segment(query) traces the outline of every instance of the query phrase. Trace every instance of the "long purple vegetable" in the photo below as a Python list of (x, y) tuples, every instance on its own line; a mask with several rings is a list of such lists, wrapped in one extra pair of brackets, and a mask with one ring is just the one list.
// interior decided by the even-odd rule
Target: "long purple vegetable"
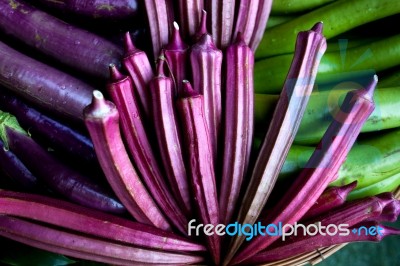
[[(271, 211), (269, 217), (261, 222), (268, 224), (273, 223), (292, 224), (300, 219), (304, 215), (323, 192), (323, 191), (337, 174), (349, 151), (357, 137), (363, 124), (372, 112), (375, 106), (373, 100), (373, 93), (377, 83), (377, 77), (375, 76), (366, 88), (349, 92), (343, 102), (340, 110), (336, 113), (335, 118), (328, 128), (316, 149), (298, 177)], [(236, 256), (233, 261), (233, 265), (248, 258), (267, 247), (277, 239), (276, 237), (267, 237), (269, 238), (256, 237), (252, 242), (245, 246)]]
[[(264, 139), (251, 175), (250, 182), (244, 195), (243, 201), (240, 207), (237, 222), (244, 224), (254, 224), (266, 203), (282, 167), (290, 147), (293, 141), (308, 102), (309, 96), (313, 88), (318, 67), (321, 57), (326, 49), (326, 41), (322, 33), (322, 23), (317, 23), (311, 30), (299, 33), (297, 38), (295, 55), (277, 104), (275, 108), (274, 115), (269, 125), (269, 129)], [(226, 262), (230, 261), (233, 255), (239, 248), (245, 237), (235, 236), (231, 244), (231, 248), (226, 258)]]
[(208, 22), (213, 41), (217, 47), (223, 50), (231, 43), (232, 34), (234, 26), (235, 14), (235, 0), (206, 0), (206, 9), (209, 16)]
[[(400, 213), (399, 204), (400, 206), (400, 201), (395, 199), (392, 193), (388, 192), (354, 201), (345, 203), (344, 205), (332, 211), (303, 223), (305, 226), (318, 225), (328, 227), (331, 225), (335, 225), (340, 228), (343, 225), (350, 227), (362, 222), (370, 221), (379, 222), (395, 222)], [(297, 241), (298, 237), (305, 237), (305, 232), (300, 226), (296, 236), (292, 235), (280, 242), (277, 241), (267, 249), (271, 249), (280, 246), (285, 245), (285, 242)]]
[(253, 28), (253, 32), (249, 45), (253, 51), (257, 51), (256, 50), (264, 35), (264, 34), (267, 24), (272, 6), (272, 4), (273, 0), (259, 0), (258, 10), (257, 12), (255, 24), (256, 26), (254, 30)]
[(100, 91), (93, 91), (93, 102), (84, 110), (85, 122), (94, 145), (99, 162), (110, 185), (115, 193), (134, 218), (138, 221), (147, 224), (151, 224), (161, 229), (170, 230), (169, 224), (155, 203), (133, 167), (126, 150), (120, 133), (119, 124), (119, 115), (115, 106), (112, 102), (106, 101)]
[(364, 221), (374, 219), (380, 217), (386, 207), (396, 200), (392, 197), (391, 199), (383, 197), (377, 196), (373, 196), (350, 202), (348, 202), (336, 210), (322, 215), (311, 220), (305, 224), (319, 223), (325, 226), (332, 224), (338, 225), (342, 223), (351, 226)]
[(221, 97), (221, 74), (223, 53), (214, 44), (211, 35), (205, 33), (196, 44), (191, 47), (190, 58), (190, 62), (192, 70), (193, 84), (193, 88), (198, 92), (203, 95), (204, 101), (204, 110), (208, 129), (210, 136), (214, 159), (215, 161), (217, 157), (217, 150), (219, 133), (221, 125), (222, 108)]
[(174, 197), (167, 183), (153, 151), (146, 133), (139, 110), (137, 102), (132, 91), (132, 82), (130, 78), (121, 74), (112, 64), (110, 70), (111, 76), (110, 81), (107, 85), (107, 89), (119, 113), (121, 121), (121, 126), (130, 154), (139, 173), (143, 181), (146, 185), (149, 191), (161, 210), (174, 226), (183, 233), (186, 233), (187, 219)]
[(179, 28), (178, 24), (174, 21), (174, 27), (170, 41), (167, 45), (164, 46), (163, 51), (165, 57), (173, 77), (175, 86), (174, 91), (174, 98), (181, 94), (182, 88), (182, 81), (188, 79), (187, 75), (188, 63), (188, 54), (189, 46), (183, 42), (181, 37)]
[(118, 244), (83, 235), (79, 235), (74, 233), (59, 230), (23, 220), (6, 216), (0, 216), (0, 235), (5, 236), (9, 238), (18, 240), (23, 243), (30, 245), (36, 246), (35, 243), (39, 242), (45, 244), (47, 250), (53, 251), (64, 254), (69, 255), (66, 250), (78, 252), (71, 255), (76, 255), (80, 252), (91, 256), (93, 260), (103, 262), (102, 258), (114, 259), (117, 261), (125, 261), (126, 264), (130, 263), (140, 265), (148, 263), (157, 263), (161, 264), (166, 263), (177, 265), (178, 264), (198, 263), (202, 261), (202, 257), (194, 255), (186, 255), (146, 249), (133, 247), (128, 245)]
[[(125, 260), (114, 258), (109, 257), (96, 254), (91, 254), (87, 252), (76, 250), (71, 249), (64, 247), (55, 245), (54, 243), (50, 243), (44, 242), (39, 239), (33, 239), (28, 237), (17, 235), (4, 230), (2, 232), (0, 229), (0, 234), (1, 236), (24, 244), (33, 247), (51, 252), (85, 260), (94, 261), (105, 263), (108, 263), (112, 265), (130, 266), (139, 265), (136, 263), (130, 262)], [(7, 219), (10, 219), (12, 217), (3, 216)], [(0, 219), (5, 219), (1, 215)], [(13, 222), (17, 221), (14, 218), (12, 221)]]
[(86, 136), (68, 126), (57, 121), (52, 118), (45, 115), (34, 108), (24, 103), (21, 99), (10, 93), (4, 90), (0, 89), (0, 103), (2, 110), (13, 114), (17, 119), (23, 128), (27, 128), (32, 137), (40, 137), (41, 139), (45, 139), (51, 148), (58, 149), (82, 160), (86, 163), (96, 163), (97, 161), (93, 145), (90, 139)]
[(81, 81), (56, 69), (46, 65), (23, 54), (0, 42), (0, 84), (12, 91), (33, 104), (37, 107), (43, 108), (59, 116), (74, 122), (83, 122), (83, 117), (82, 113), (85, 106), (90, 103), (91, 95), (93, 88)]
[(221, 184), (221, 191), (219, 197), (220, 217), (221, 223), (225, 224), (229, 223), (233, 215), (241, 188), (243, 179), (247, 171), (251, 151), (253, 132), (254, 95), (253, 86), (253, 72), (254, 60), (253, 53), (243, 40), (241, 34), (239, 34), (235, 43), (227, 47), (226, 52), (226, 81), (225, 98), (224, 141), (223, 168)]
[(150, 96), (148, 90), (148, 85), (150, 81), (154, 76), (153, 70), (151, 66), (148, 58), (145, 52), (135, 47), (130, 36), (129, 32), (127, 32), (124, 37), (124, 55), (122, 59), (122, 64), (132, 79), (134, 86), (134, 90), (136, 98), (140, 104), (145, 116), (149, 118), (151, 115), (150, 100)]
[(108, 212), (117, 213), (124, 213), (126, 210), (122, 204), (104, 187), (94, 182), (88, 177), (73, 169), (55, 157), (37, 143), (31, 138), (17, 125), (13, 117), (6, 113), (1, 113), (1, 136), (6, 147), (10, 149), (36, 177), (41, 179), (53, 191), (72, 201), (88, 207)]
[[(302, 224), (306, 227), (310, 227), (314, 225), (322, 229), (317, 231), (317, 233), (321, 232), (326, 234), (325, 231), (334, 224), (337, 228), (350, 227), (362, 222), (369, 221), (381, 222), (386, 220), (382, 219), (382, 214), (393, 202), (397, 202), (392, 196), (390, 199), (378, 196), (376, 197), (368, 197), (364, 199), (347, 203), (338, 209), (321, 216), (308, 221)], [(296, 241), (300, 238), (306, 238), (307, 233), (305, 231), (303, 227), (298, 227), (295, 235), (291, 235), (284, 233), (282, 235), (282, 241), (276, 241), (267, 249), (272, 249), (276, 247), (282, 246), (289, 242)], [(394, 214), (398, 216), (398, 213)]]
[(381, 214), (377, 217), (375, 217), (368, 219), (369, 221), (384, 222), (382, 221), (389, 222), (395, 222), (400, 214), (400, 200), (393, 193), (389, 192), (385, 192), (379, 194), (375, 196), (385, 202), (385, 205), (383, 210)]
[[(391, 228), (375, 222), (365, 222), (354, 226), (354, 227), (348, 229), (348, 235), (343, 235), (337, 234), (329, 236), (319, 235), (306, 237), (279, 247), (267, 250), (259, 253), (246, 260), (245, 264), (256, 265), (279, 260), (309, 252), (316, 250), (320, 248), (344, 243), (364, 241), (370, 241), (379, 242), (384, 238), (391, 235), (400, 235), (400, 230), (396, 228)], [(375, 227), (376, 234), (364, 234), (365, 230), (359, 228), (370, 228)], [(354, 229), (360, 230), (361, 234), (354, 234), (350, 232)]]
[(106, 19), (119, 20), (124, 19), (133, 18), (137, 15), (138, 11), (138, 0), (115, 0), (111, 1), (107, 0), (91, 0), (90, 2), (83, 0), (35, 0), (33, 1), (29, 1), (35, 4), (40, 3), (40, 4), (53, 9), (58, 10), (71, 15), (76, 15), (85, 17), (93, 19)]
[(173, 17), (173, 5), (172, 0), (147, 0), (144, 1), (150, 32), (153, 48), (153, 53), (155, 59), (160, 53), (162, 47), (168, 43), (172, 31)]
[(195, 34), (198, 27), (200, 23), (201, 19), (202, 10), (204, 10), (204, 0), (178, 0), (179, 4), (178, 3), (179, 14), (178, 12), (179, 18), (179, 23), (182, 29), (182, 34), (187, 40)]
[[(207, 127), (204, 110), (203, 96), (192, 89), (189, 81), (184, 81), (183, 92), (182, 98), (177, 99), (178, 110), (182, 123), (182, 129), (185, 133), (184, 136), (188, 157), (187, 161), (189, 166), (194, 203), (197, 209), (199, 219), (202, 224), (211, 224), (215, 226), (219, 223), (219, 212), (215, 177), (214, 164), (210, 136)], [(207, 244), (214, 263), (218, 265), (220, 260), (220, 237), (216, 234), (207, 237)]]
[(0, 140), (0, 172), (1, 172), (16, 184), (24, 190), (29, 191), (36, 191), (41, 189), (41, 185), (37, 177), (33, 175), (31, 171), (21, 162), (16, 155), (7, 149), (4, 145), (3, 141)]
[(241, 0), (239, 6), (238, 10), (238, 14), (235, 25), (232, 38), (235, 38), (240, 31), (243, 35), (243, 40), (250, 46), (253, 51), (255, 51), (264, 33), (271, 8), (272, 4), (272, 0)]
[(173, 233), (162, 230), (150, 225), (147, 225), (97, 211), (73, 204), (69, 202), (39, 195), (6, 191), (0, 190), (0, 214), (10, 215), (34, 220), (64, 228), (118, 242), (135, 245), (135, 246), (176, 252), (181, 251), (205, 251), (205, 247), (190, 241)]
[(332, 210), (340, 206), (345, 203), (347, 196), (357, 185), (357, 181), (348, 184), (340, 187), (335, 186), (327, 188), (314, 204), (307, 212), (303, 217), (302, 220), (306, 220), (327, 212)]
[(157, 75), (150, 83), (150, 90), (152, 98), (152, 105), (154, 124), (156, 132), (159, 149), (170, 186), (176, 200), (184, 205), (184, 209), (188, 214), (192, 212), (190, 191), (188, 183), (188, 178), (185, 163), (183, 157), (184, 157), (181, 132), (180, 133), (179, 121), (175, 110), (174, 91), (174, 84), (171, 78), (165, 76), (164, 69), (164, 60), (158, 60), (157, 71)]
[(0, 0), (0, 30), (11, 36), (15, 37), (28, 45), (44, 53), (69, 66), (85, 73), (106, 79), (108, 76), (108, 65), (112, 63), (118, 64), (122, 54), (122, 49), (102, 37), (68, 24), (61, 20), (19, 0)]

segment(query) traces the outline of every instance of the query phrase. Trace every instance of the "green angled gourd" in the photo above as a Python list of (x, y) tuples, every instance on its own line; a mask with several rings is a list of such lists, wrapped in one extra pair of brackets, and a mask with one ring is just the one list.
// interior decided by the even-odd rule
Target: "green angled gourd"
[[(318, 143), (328, 126), (334, 115), (339, 109), (339, 107), (346, 93), (352, 89), (356, 89), (359, 85), (352, 83), (342, 83), (343, 86), (336, 89), (323, 91), (314, 91), (311, 96), (295, 139), (295, 144), (308, 145), (312, 145)], [(376, 90), (374, 95), (376, 107), (374, 111), (364, 125), (361, 132), (365, 133), (400, 127), (400, 87), (392, 87), (390, 88), (380, 88)], [(256, 136), (263, 136), (268, 126), (268, 122), (273, 113), (278, 96), (277, 95), (255, 94), (255, 116)]]

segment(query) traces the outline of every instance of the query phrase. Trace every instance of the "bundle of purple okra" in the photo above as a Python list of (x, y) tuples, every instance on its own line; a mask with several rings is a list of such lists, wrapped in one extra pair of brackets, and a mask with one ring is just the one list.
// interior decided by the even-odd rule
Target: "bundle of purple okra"
[[(198, 5), (194, 16), (182, 12), (180, 19), (182, 34), (166, 1), (159, 5), (151, 5), (158, 1), (146, 1), (148, 18), (155, 22), (150, 28), (156, 65), (155, 72), (147, 54), (134, 46), (129, 33), (124, 36), (125, 52), (121, 61), (122, 69), (115, 62), (109, 65), (110, 76), (105, 92), (97, 90), (80, 98), (75, 107), (68, 115), (73, 116), (81, 110), (84, 115), (73, 119), (84, 121), (90, 135), (98, 162), (113, 192), (108, 194), (89, 182), (84, 183), (90, 193), (75, 188), (80, 179), (73, 169), (66, 170), (35, 143), (13, 118), (2, 112), (0, 134), (6, 148), (20, 157), (25, 162), (34, 157), (42, 158), (56, 177), (48, 178), (54, 185), (52, 189), (64, 195), (69, 201), (57, 199), (48, 196), (0, 190), (0, 235), (40, 248), (78, 258), (120, 265), (212, 263), (216, 265), (259, 264), (285, 259), (331, 245), (356, 241), (380, 241), (383, 237), (400, 233), (400, 231), (381, 224), (395, 221), (400, 213), (400, 201), (389, 192), (355, 201), (346, 202), (346, 195), (355, 187), (355, 183), (340, 187), (327, 187), (337, 177), (339, 169), (356, 139), (363, 124), (374, 109), (373, 93), (378, 79), (374, 75), (366, 87), (348, 93), (340, 109), (304, 169), (271, 209), (264, 210), (297, 131), (315, 81), (318, 65), (327, 47), (322, 23), (316, 23), (311, 29), (298, 34), (294, 57), (267, 132), (260, 149), (252, 154), (254, 97), (253, 84), (254, 51), (261, 39), (269, 13), (271, 1), (243, 1), (236, 21), (221, 23), (236, 9), (234, 5), (224, 5), (224, 1), (208, 1), (212, 11), (209, 15)], [(294, 223), (333, 225), (347, 224), (350, 230), (362, 227), (381, 228), (381, 235), (307, 235), (291, 236), (285, 241), (279, 240), (279, 236), (256, 236), (247, 243), (245, 235), (221, 236), (215, 233), (192, 236), (188, 227), (193, 219), (200, 224), (214, 228), (236, 222), (241, 225)], [(181, 9), (193, 10), (196, 1), (181, 2)], [(63, 175), (77, 177), (69, 183), (60, 182)], [(30, 167), (45, 176), (44, 170), (32, 163)], [(0, 155), (3, 159), (10, 154), (5, 151)], [(1, 94), (1, 101), (6, 101), (8, 96)], [(210, 24), (211, 34), (206, 29)], [(224, 242), (228, 248), (222, 249)], [(211, 22), (207, 24), (207, 15)], [(12, 49), (5, 46), (0, 49)]]

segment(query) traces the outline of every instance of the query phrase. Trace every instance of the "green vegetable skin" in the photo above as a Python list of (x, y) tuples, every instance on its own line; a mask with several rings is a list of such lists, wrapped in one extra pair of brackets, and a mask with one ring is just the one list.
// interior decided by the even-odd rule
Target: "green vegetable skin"
[[(350, 183), (357, 180), (357, 189), (350, 194), (358, 198), (386, 191), (391, 191), (400, 185), (400, 141), (400, 129), (395, 129), (367, 139), (360, 140), (351, 150), (348, 155), (347, 159), (340, 169), (338, 178), (329, 185), (335, 186), (339, 186)], [(290, 150), (280, 174), (280, 177), (283, 178), (295, 175), (306, 163), (312, 154), (314, 147), (306, 146), (299, 146), (293, 145)]]
[(319, 6), (333, 2), (334, 0), (301, 0), (303, 1), (295, 0), (275, 0), (277, 1), (273, 1), (271, 13), (274, 14), (289, 14), (294, 13), (301, 12), (315, 8), (319, 7)]
[[(355, 89), (360, 87), (352, 83), (344, 83), (342, 88), (336, 90), (318, 91), (314, 91), (311, 96), (306, 110), (295, 138), (295, 143), (306, 145), (318, 143), (324, 133), (347, 92), (350, 90), (349, 87)], [(376, 107), (374, 111), (363, 126), (362, 132), (370, 132), (393, 128), (400, 127), (400, 87), (394, 87), (390, 88), (380, 88), (375, 91), (375, 99)], [(255, 99), (255, 121), (256, 129), (255, 134), (259, 136), (264, 134), (268, 125), (268, 120), (272, 115), (278, 95), (256, 94)]]
[[(373, 42), (347, 49), (336, 51), (328, 52), (323, 55), (318, 71), (316, 83), (321, 84), (331, 82), (335, 80), (356, 80), (356, 78), (365, 75), (370, 76), (376, 72), (382, 71), (400, 64), (400, 35), (395, 35), (390, 37)], [(254, 73), (255, 93), (278, 93), (280, 92), (293, 56), (292, 54), (286, 54), (269, 58), (256, 62)]]
[(274, 55), (276, 55), (294, 52), (294, 45), (297, 33), (305, 29), (311, 28), (317, 21), (322, 21), (326, 25), (324, 29), (324, 34), (327, 39), (331, 38), (358, 26), (395, 14), (400, 13), (400, 1), (392, 0), (347, 0), (343, 1), (337, 1), (331, 4), (319, 8), (279, 26), (274, 27), (266, 31), (264, 36), (255, 54), (257, 60)]
[(400, 173), (398, 173), (385, 179), (381, 181), (371, 185), (364, 188), (358, 189), (354, 191), (348, 195), (347, 200), (353, 200), (362, 198), (379, 194), (384, 192), (388, 192), (393, 191), (400, 186)]

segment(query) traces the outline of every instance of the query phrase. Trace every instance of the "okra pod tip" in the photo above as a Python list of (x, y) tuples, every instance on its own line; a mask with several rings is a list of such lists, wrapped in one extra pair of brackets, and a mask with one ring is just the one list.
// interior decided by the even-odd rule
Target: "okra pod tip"
[(199, 26), (196, 31), (194, 38), (195, 43), (196, 42), (205, 34), (207, 34), (207, 12), (204, 10), (202, 10), (201, 20)]
[(109, 63), (110, 80), (113, 81), (117, 81), (125, 78), (125, 77), (118, 69), (115, 64), (111, 63), (110, 65)]
[(138, 50), (133, 43), (131, 36), (129, 31), (127, 31), (124, 36), (124, 42), (123, 40), (124, 50), (124, 57), (126, 57), (132, 54), (133, 54), (138, 51)]
[(183, 85), (183, 88), (181, 97), (186, 98), (190, 97), (194, 97), (200, 95), (197, 91), (194, 90), (191, 84), (188, 80), (184, 80), (182, 81)]
[(184, 43), (180, 34), (180, 28), (177, 22), (175, 20), (173, 23), (173, 30), (170, 41), (164, 48), (168, 50), (184, 50), (188, 48), (188, 46)]
[(100, 118), (106, 115), (112, 111), (114, 109), (115, 111), (115, 106), (110, 102), (105, 99), (101, 91), (97, 90), (94, 90), (92, 94), (92, 101), (84, 110), (85, 117), (90, 118)]

